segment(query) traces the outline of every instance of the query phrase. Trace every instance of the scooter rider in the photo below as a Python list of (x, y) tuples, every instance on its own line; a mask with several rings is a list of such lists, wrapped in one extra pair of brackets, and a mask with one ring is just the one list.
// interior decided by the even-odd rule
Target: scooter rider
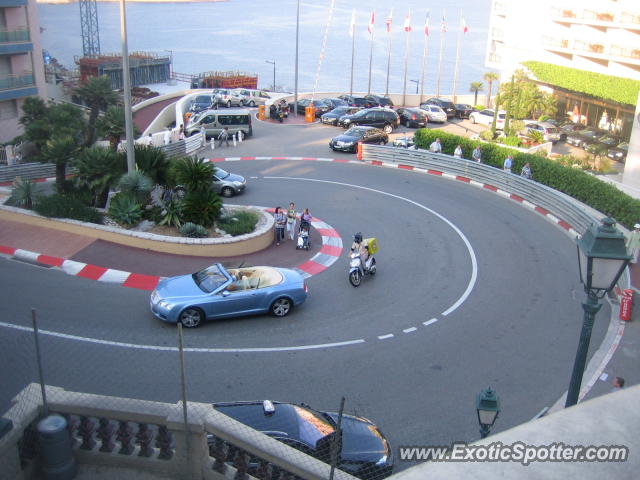
[(354, 242), (352, 243), (351, 250), (353, 252), (358, 252), (364, 269), (367, 269), (367, 265), (366, 262), (369, 257), (369, 252), (367, 246), (363, 242), (363, 237), (361, 232), (359, 232), (354, 235)]

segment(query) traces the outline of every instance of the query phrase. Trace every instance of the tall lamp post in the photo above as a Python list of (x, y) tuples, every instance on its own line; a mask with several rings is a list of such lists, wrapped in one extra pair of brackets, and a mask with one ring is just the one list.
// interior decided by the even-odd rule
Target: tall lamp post
[(600, 225), (593, 223), (577, 242), (580, 278), (587, 296), (587, 300), (582, 305), (584, 312), (582, 328), (572, 374), (566, 400), (565, 407), (575, 405), (578, 401), (592, 330), (596, 313), (600, 310), (601, 304), (599, 300), (612, 290), (632, 257), (626, 251), (624, 235), (616, 228), (614, 219), (608, 217), (604, 219)]
[(418, 92), (419, 88), (420, 80), (409, 80), (412, 82), (416, 84), (416, 94), (420, 93)]
[(476, 397), (476, 407), (480, 429), (481, 438), (485, 438), (489, 433), (491, 428), (494, 424), (500, 412), (500, 399), (490, 387), (482, 390)]
[(273, 65), (273, 90), (275, 93), (276, 89), (276, 63), (275, 61), (265, 60), (265, 62)]

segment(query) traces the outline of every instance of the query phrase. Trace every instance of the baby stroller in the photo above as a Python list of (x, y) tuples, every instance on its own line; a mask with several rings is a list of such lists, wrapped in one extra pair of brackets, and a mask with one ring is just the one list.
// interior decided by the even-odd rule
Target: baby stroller
[(301, 222), (299, 229), (298, 234), (296, 249), (303, 249), (308, 250), (310, 246), (309, 229), (309, 222)]

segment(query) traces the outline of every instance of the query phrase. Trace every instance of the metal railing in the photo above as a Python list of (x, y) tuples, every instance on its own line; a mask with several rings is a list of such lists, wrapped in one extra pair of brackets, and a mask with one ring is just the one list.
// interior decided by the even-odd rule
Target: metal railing
[(597, 219), (594, 212), (571, 197), (540, 183), (523, 178), (516, 174), (506, 172), (491, 166), (464, 159), (458, 159), (448, 155), (432, 153), (424, 150), (411, 150), (392, 147), (363, 144), (363, 160), (371, 162), (379, 162), (411, 166), (427, 170), (435, 174), (442, 173), (450, 174), (483, 184), (492, 186), (502, 191), (514, 194), (536, 206), (544, 209), (561, 221), (565, 222), (580, 235)]
[(0, 90), (6, 90), (25, 87), (30, 86), (35, 86), (35, 81), (34, 76), (32, 72), (28, 72), (21, 75), (12, 74), (0, 76)]
[(30, 34), (27, 27), (17, 27), (15, 28), (0, 28), (0, 43), (30, 42)]

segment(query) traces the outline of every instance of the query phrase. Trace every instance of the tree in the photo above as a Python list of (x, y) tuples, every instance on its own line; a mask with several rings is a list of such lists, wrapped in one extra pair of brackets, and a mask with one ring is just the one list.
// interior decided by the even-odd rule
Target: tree
[(96, 122), (100, 111), (106, 111), (108, 106), (116, 104), (118, 97), (116, 93), (111, 88), (109, 78), (105, 75), (98, 77), (90, 77), (84, 85), (76, 89), (75, 93), (83, 100), (90, 111), (87, 130), (85, 140), (85, 146), (89, 147), (93, 144), (96, 134)]
[(96, 120), (96, 127), (99, 133), (108, 139), (112, 150), (117, 151), (118, 146), (122, 137), (126, 135), (125, 120), (125, 113), (124, 108), (114, 105), (107, 106), (107, 108), (105, 113)]
[(487, 93), (487, 101), (486, 99), (487, 108), (491, 108), (491, 100), (492, 88), (493, 82), (498, 80), (499, 78), (498, 74), (494, 72), (488, 72), (484, 74), (483, 79), (487, 82), (488, 86)]
[(471, 82), (469, 91), (474, 93), (474, 106), (478, 104), (477, 103), (478, 92), (483, 90), (484, 87), (482, 82)]
[(66, 172), (66, 167), (68, 163), (72, 163), (78, 156), (82, 148), (75, 139), (68, 135), (61, 135), (50, 139), (46, 144), (42, 152), (42, 159), (47, 162), (54, 163), (56, 167), (56, 185), (58, 192), (62, 193), (64, 191)]
[(114, 185), (127, 170), (126, 159), (123, 155), (117, 153), (110, 149), (101, 147), (92, 147), (84, 150), (73, 163), (77, 170), (74, 180), (77, 186), (87, 188), (93, 194), (92, 206), (100, 207), (104, 207), (108, 198), (109, 188)]
[[(168, 173), (170, 166), (170, 162), (162, 149), (156, 147), (134, 144), (136, 167), (150, 177), (155, 184), (166, 186), (168, 183)], [(167, 185), (174, 187), (175, 185)]]

